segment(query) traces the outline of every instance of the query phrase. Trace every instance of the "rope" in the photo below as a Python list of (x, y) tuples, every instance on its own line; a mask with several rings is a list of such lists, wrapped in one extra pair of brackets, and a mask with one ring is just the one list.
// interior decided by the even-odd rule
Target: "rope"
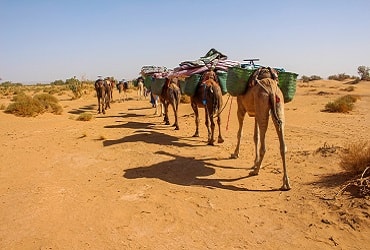
[(225, 104), (221, 110), (222, 111), (220, 111), (214, 116), (212, 117), (215, 118), (221, 114), (225, 108), (229, 100), (231, 95), (229, 94), (228, 98)]
[[(232, 104), (233, 98), (231, 98), (230, 107), (228, 115), (227, 123), (226, 128), (226, 132), (228, 129), (230, 118), (230, 116)], [(230, 98), (230, 95), (229, 96)]]

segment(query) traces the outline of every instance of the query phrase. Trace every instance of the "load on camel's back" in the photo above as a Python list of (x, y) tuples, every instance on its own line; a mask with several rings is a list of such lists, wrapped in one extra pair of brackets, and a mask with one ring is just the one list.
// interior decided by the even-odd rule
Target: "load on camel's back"
[(165, 67), (147, 66), (142, 66), (141, 73), (144, 78), (144, 84), (151, 92), (154, 96), (158, 96), (160, 103), (156, 103), (156, 105), (163, 105), (164, 109), (164, 121), (166, 125), (170, 125), (168, 111), (170, 104), (174, 113), (175, 121), (173, 125), (175, 128), (175, 130), (179, 130), (178, 113), (178, 109), (181, 97), (181, 91), (179, 85), (178, 78), (171, 76), (172, 70), (170, 70)]
[(191, 105), (195, 115), (196, 131), (195, 129), (194, 137), (199, 137), (199, 113), (198, 108), (204, 108), (205, 112), (205, 122), (208, 133), (208, 145), (214, 145), (214, 131), (215, 127), (214, 118), (217, 117), (218, 129), (219, 127), (218, 143), (224, 142), (221, 132), (221, 119), (220, 115), (223, 103), (222, 96), (227, 93), (226, 85), (227, 71), (229, 67), (240, 65), (238, 62), (227, 60), (227, 56), (213, 48), (204, 55), (195, 61), (187, 61), (181, 62), (179, 66), (173, 70), (172, 75), (185, 78), (184, 86), (182, 87), (183, 93), (191, 97)]

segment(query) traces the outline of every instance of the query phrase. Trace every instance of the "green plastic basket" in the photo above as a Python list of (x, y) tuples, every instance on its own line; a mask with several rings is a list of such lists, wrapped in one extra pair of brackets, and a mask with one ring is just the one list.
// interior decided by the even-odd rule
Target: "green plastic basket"
[(179, 80), (179, 83), (181, 94), (185, 94), (185, 84), (186, 84), (185, 80)]
[(228, 93), (233, 96), (236, 96), (244, 94), (247, 90), (247, 84), (249, 77), (253, 74), (254, 70), (241, 68), (239, 67), (230, 67), (227, 73), (226, 88)]
[(216, 74), (217, 75), (220, 86), (221, 87), (222, 95), (225, 95), (228, 91), (227, 92), (227, 87), (226, 85), (228, 73), (225, 71), (217, 71)]
[(189, 77), (185, 79), (185, 84), (184, 93), (189, 96), (193, 96), (194, 95), (199, 82), (200, 82), (201, 78), (201, 75), (199, 74), (194, 74)]
[(296, 91), (296, 83), (298, 74), (290, 72), (280, 72), (278, 75), (279, 82), (278, 84), (283, 94), (284, 98), (284, 102), (287, 103), (291, 101), (292, 101)]
[(166, 82), (166, 78), (154, 78), (154, 81), (152, 81), (151, 88), (152, 93), (156, 95), (161, 95), (163, 87)]
[(144, 86), (148, 89), (150, 89), (152, 83), (152, 79), (154, 79), (150, 76), (146, 76), (144, 79)]

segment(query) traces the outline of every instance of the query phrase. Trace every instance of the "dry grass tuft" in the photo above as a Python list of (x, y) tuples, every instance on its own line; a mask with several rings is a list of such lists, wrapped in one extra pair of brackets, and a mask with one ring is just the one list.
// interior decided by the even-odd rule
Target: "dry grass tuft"
[(357, 100), (359, 98), (352, 95), (346, 95), (337, 99), (333, 102), (330, 102), (325, 105), (325, 109), (323, 110), (324, 112), (337, 113), (348, 113), (348, 112), (353, 110), (354, 104)]
[(187, 95), (183, 94), (182, 96), (181, 94), (181, 98), (180, 102), (183, 103), (190, 103), (191, 101), (191, 97)]
[(92, 120), (93, 116), (91, 113), (83, 113), (79, 115), (76, 119), (76, 120), (81, 121), (88, 121)]
[(340, 166), (345, 170), (349, 172), (354, 174), (358, 174), (362, 172), (368, 167), (370, 167), (370, 143), (366, 141), (362, 141), (354, 143), (349, 143), (349, 144), (345, 146), (345, 150), (341, 153), (340, 157), (341, 161), (340, 162)]

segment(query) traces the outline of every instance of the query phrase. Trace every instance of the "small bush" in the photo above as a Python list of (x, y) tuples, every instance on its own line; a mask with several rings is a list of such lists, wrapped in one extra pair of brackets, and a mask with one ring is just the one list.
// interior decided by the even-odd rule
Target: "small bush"
[(340, 166), (345, 170), (351, 173), (356, 174), (362, 173), (367, 167), (370, 167), (370, 143), (365, 141), (362, 141), (354, 143), (350, 143), (345, 146), (345, 150), (340, 154)]
[(306, 83), (310, 81), (319, 80), (323, 79), (319, 76), (315, 75), (309, 76), (311, 77), (305, 76), (303, 75), (301, 78), (302, 81)]
[(351, 92), (355, 90), (355, 87), (353, 86), (349, 86), (343, 89), (339, 89), (342, 91), (344, 91)]
[(90, 113), (83, 113), (79, 115), (76, 120), (81, 121), (90, 121), (93, 117), (94, 116)]
[(66, 80), (66, 83), (69, 87), (72, 92), (73, 92), (75, 99), (81, 98), (83, 93), (82, 88), (83, 90), (83, 84), (78, 79), (74, 78), (71, 78)]
[(344, 73), (340, 73), (342, 74), (332, 75), (327, 78), (330, 80), (332, 80), (343, 81), (347, 79), (348, 79), (352, 78), (348, 75)]
[(36, 116), (45, 112), (50, 112), (56, 114), (62, 114), (62, 107), (58, 104), (58, 100), (55, 97), (48, 94), (39, 94), (34, 96), (33, 98), (23, 93), (20, 93), (13, 98), (14, 103), (9, 104), (5, 111), (6, 113), (10, 113), (18, 116), (31, 117)]
[(357, 100), (357, 98), (351, 95), (347, 95), (337, 99), (333, 102), (330, 102), (325, 105), (325, 109), (323, 110), (324, 112), (339, 113), (348, 113), (348, 112), (353, 110), (354, 104)]
[(45, 111), (44, 112), (48, 111), (48, 112), (56, 114), (61, 114), (63, 110), (61, 106), (58, 103), (58, 99), (55, 97), (49, 94), (40, 94), (36, 95), (32, 98), (40, 102), (43, 106)]

